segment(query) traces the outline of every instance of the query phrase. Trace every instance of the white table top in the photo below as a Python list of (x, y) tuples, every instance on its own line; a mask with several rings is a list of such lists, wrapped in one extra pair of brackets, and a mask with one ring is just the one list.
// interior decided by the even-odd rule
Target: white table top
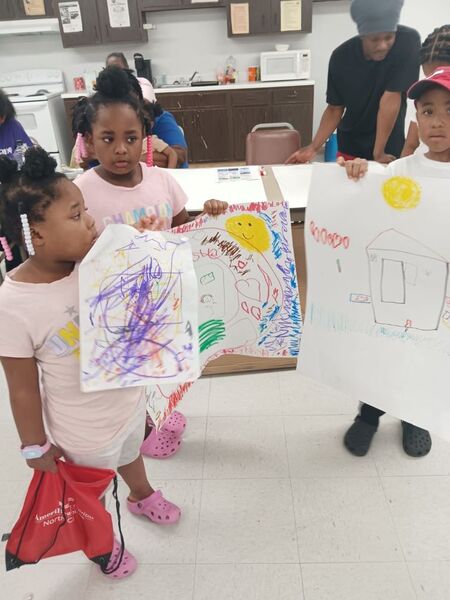
[(202, 211), (205, 201), (212, 199), (222, 200), (232, 204), (248, 202), (266, 201), (266, 195), (260, 172), (259, 167), (249, 167), (251, 172), (252, 180), (230, 181), (219, 182), (217, 168), (201, 168), (179, 169), (167, 170), (176, 180), (188, 196), (188, 202), (186, 206), (188, 211)]
[[(201, 211), (206, 200), (213, 198), (226, 201), (230, 204), (258, 201), (267, 199), (262, 180), (259, 171), (259, 167), (250, 167), (254, 179), (250, 181), (232, 181), (219, 183), (218, 178), (217, 168), (197, 168), (168, 170), (188, 195), (187, 211)], [(281, 191), (283, 198), (288, 202), (291, 209), (301, 209), (306, 208), (312, 172), (312, 164), (305, 165), (273, 166), (272, 171)]]

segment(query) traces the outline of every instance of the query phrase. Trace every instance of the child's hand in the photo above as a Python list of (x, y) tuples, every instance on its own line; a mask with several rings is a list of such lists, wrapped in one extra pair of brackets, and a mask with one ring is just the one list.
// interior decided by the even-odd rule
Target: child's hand
[(368, 170), (368, 160), (364, 159), (357, 158), (352, 160), (346, 160), (342, 157), (338, 157), (337, 162), (340, 166), (345, 167), (347, 174), (348, 178), (354, 181), (357, 181), (363, 177), (364, 177)]
[(55, 460), (63, 456), (63, 454), (61, 450), (52, 444), (51, 448), (40, 458), (30, 459), (26, 461), (28, 466), (32, 469), (47, 472), (57, 473), (57, 468)]
[(216, 200), (212, 199), (205, 202), (203, 210), (207, 215), (212, 216), (218, 216), (226, 212), (228, 208), (228, 203), (224, 201)]
[(151, 231), (164, 230), (165, 228), (163, 219), (155, 216), (148, 216), (142, 217), (140, 219), (134, 226), (140, 233), (144, 233), (146, 231)]

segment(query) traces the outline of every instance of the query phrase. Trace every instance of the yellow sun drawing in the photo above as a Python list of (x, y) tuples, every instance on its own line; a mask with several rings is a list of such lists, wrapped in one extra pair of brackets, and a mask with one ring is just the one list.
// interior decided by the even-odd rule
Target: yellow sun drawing
[(383, 185), (383, 195), (386, 202), (393, 208), (397, 210), (411, 209), (417, 207), (421, 200), (421, 188), (413, 179), (406, 177), (396, 176), (387, 180)]
[(228, 218), (225, 224), (226, 231), (243, 247), (251, 251), (257, 250), (263, 252), (270, 248), (270, 236), (265, 222), (260, 218), (246, 214)]

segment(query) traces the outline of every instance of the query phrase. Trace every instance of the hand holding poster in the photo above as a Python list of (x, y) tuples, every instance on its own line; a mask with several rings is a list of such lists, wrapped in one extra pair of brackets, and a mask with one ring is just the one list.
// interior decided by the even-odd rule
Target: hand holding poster
[(308, 293), (300, 369), (304, 374), (318, 379), (392, 415), (450, 439), (450, 308), (449, 267), (450, 257), (448, 180), (424, 179), (416, 181), (406, 177), (390, 177), (370, 173), (357, 183), (348, 181), (344, 169), (336, 166), (314, 166), (305, 230), (308, 265)]

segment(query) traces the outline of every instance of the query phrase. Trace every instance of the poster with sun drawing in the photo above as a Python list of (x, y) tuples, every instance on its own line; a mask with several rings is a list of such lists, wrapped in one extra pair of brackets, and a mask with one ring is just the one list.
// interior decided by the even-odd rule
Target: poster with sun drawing
[(195, 380), (200, 374), (198, 331), (197, 280), (194, 270), (190, 243), (184, 236), (158, 232), (140, 234), (134, 228), (124, 225), (109, 225), (81, 264), (79, 272), (80, 288), (81, 382), (83, 392), (166, 382), (176, 383)]
[[(198, 285), (200, 363), (202, 368), (211, 360), (225, 354), (236, 354), (263, 357), (294, 357), (298, 356), (301, 327), (301, 314), (288, 205), (284, 203), (256, 203), (231, 205), (227, 213), (217, 218), (205, 216), (172, 231), (189, 238), (193, 254), (193, 259)], [(148, 389), (148, 410), (157, 425), (161, 425), (181, 399), (189, 384), (178, 386), (162, 386)]]
[(416, 179), (371, 173), (358, 182), (349, 181), (342, 167), (325, 165), (314, 168), (305, 225), (308, 277), (308, 293), (302, 344), (301, 372), (338, 388), (360, 401), (376, 406), (389, 414), (429, 430), (450, 440), (450, 284), (449, 280), (450, 240), (448, 225), (450, 218), (449, 183), (444, 179)]

